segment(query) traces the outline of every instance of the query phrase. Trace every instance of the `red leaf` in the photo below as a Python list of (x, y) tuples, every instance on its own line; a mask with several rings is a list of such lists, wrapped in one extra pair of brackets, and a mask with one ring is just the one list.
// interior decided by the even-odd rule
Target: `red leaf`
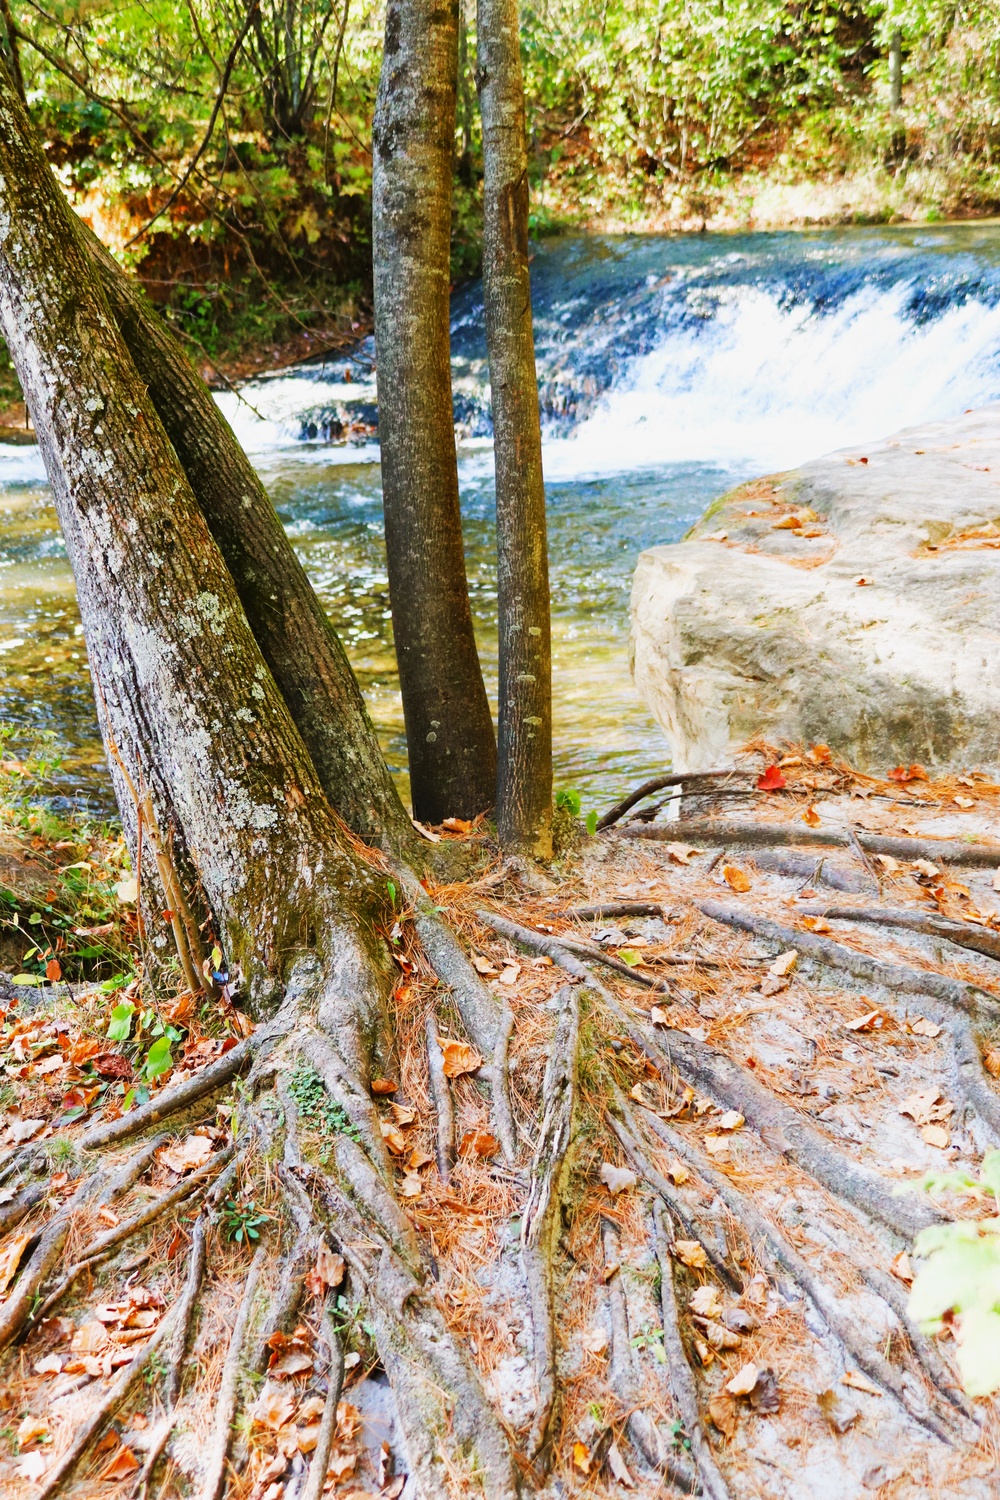
[(54, 982), (61, 980), (62, 976), (61, 966), (59, 962), (56, 958), (52, 958), (47, 962), (45, 972), (47, 980)]
[(783, 788), (787, 785), (785, 777), (776, 765), (772, 765), (767, 767), (763, 774), (757, 779), (756, 786), (758, 790), (771, 791)]
[(907, 767), (901, 766), (891, 769), (888, 773), (888, 778), (901, 783), (905, 783), (916, 780), (927, 780), (926, 772), (923, 767), (915, 763)]

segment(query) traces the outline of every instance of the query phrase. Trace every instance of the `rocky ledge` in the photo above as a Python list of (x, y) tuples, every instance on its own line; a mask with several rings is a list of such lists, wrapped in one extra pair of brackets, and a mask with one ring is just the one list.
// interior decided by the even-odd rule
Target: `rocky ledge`
[(900, 763), (987, 769), (1000, 767), (1000, 403), (949, 421), (907, 430), (871, 446), (832, 454), (793, 471), (744, 484), (714, 503), (681, 544), (650, 549), (639, 557), (631, 600), (631, 662), (636, 687), (669, 736), (678, 770), (698, 770), (725, 763), (735, 747), (760, 734), (773, 741), (823, 741), (861, 768), (882, 769)]

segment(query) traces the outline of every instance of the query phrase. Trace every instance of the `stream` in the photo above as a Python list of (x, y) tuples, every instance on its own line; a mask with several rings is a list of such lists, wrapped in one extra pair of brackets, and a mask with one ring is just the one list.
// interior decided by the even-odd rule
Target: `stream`
[[(632, 784), (669, 766), (669, 746), (632, 688), (628, 667), (628, 597), (635, 558), (644, 547), (678, 541), (712, 498), (744, 479), (1000, 398), (1000, 225), (974, 224), (744, 235), (562, 237), (538, 245), (531, 270), (544, 429), (553, 602), (555, 781), (580, 790), (585, 808), (605, 805)], [(343, 641), (365, 693), (387, 758), (406, 798), (406, 754), (388, 608), (377, 442), (341, 434), (376, 421), (373, 350), (370, 340), (352, 356), (268, 377), (217, 398), (257, 468)], [(112, 812), (72, 580), (37, 450), (0, 446), (0, 723), (12, 726), (15, 754), (44, 730), (64, 752), (56, 801), (102, 814)], [(470, 285), (452, 298), (455, 407), (470, 589), (486, 680), (495, 704), (496, 657), (492, 460), (480, 289)]]

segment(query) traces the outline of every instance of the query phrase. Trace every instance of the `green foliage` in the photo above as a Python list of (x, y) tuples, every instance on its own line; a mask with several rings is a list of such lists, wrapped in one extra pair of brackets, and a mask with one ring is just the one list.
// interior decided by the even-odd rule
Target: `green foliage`
[(257, 1241), (260, 1237), (261, 1227), (270, 1220), (270, 1215), (257, 1208), (253, 1199), (241, 1201), (229, 1199), (224, 1202), (221, 1217), (222, 1230), (229, 1242), (246, 1243)]
[(564, 809), (574, 818), (579, 816), (581, 809), (581, 797), (579, 792), (573, 789), (559, 789), (555, 797), (555, 806), (559, 811)]
[[(934, 1225), (920, 1232), (913, 1248), (923, 1263), (913, 1282), (908, 1311), (926, 1333), (938, 1333), (950, 1318), (958, 1323), (957, 1361), (966, 1393), (971, 1396), (988, 1396), (1000, 1389), (1000, 1216)], [(969, 1193), (978, 1198), (992, 1197), (1000, 1203), (1000, 1151), (994, 1150), (985, 1155), (979, 1180), (964, 1174), (929, 1174), (922, 1185), (929, 1191), (949, 1190)]]
[(289, 1090), (298, 1107), (300, 1118), (313, 1122), (316, 1127), (324, 1130), (329, 1134), (344, 1134), (356, 1140), (360, 1138), (356, 1128), (340, 1105), (331, 1098), (321, 1077), (310, 1067), (303, 1065), (294, 1072), (289, 1082)]
[(108, 1041), (127, 1041), (131, 1036), (132, 1019), (136, 1009), (135, 1005), (129, 1001), (124, 1001), (112, 1009), (107, 1031)]

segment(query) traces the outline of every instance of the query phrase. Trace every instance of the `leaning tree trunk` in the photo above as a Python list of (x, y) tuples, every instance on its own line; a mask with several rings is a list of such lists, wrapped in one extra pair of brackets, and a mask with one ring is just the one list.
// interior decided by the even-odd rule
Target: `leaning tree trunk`
[(497, 748), (474, 637), (464, 560), (451, 391), (449, 315), (449, 270), (452, 176), (456, 117), (457, 7), (424, 0), (388, 0), (384, 54), (373, 129), (373, 239), (379, 421), (390, 598), (406, 728), (414, 815), (432, 823), (451, 815), (473, 817), (493, 806)]
[(149, 307), (139, 287), (123, 273), (97, 239), (81, 226), (118, 328), (184, 470), (236, 586), (247, 620), (310, 754), (327, 798), (349, 827), (363, 839), (412, 858), (417, 855), (417, 841), (381, 753), (365, 704), (342, 646), (295, 553), (261, 481), (210, 394), (168, 328)]
[(496, 482), (499, 626), (499, 707), (497, 821), (501, 843), (547, 858), (551, 856), (552, 741), (550, 611), (544, 487), (528, 256), (528, 180), (517, 0), (478, 0), (478, 82), (483, 132), (484, 176), (484, 294), (493, 419)]
[[(391, 1056), (391, 961), (384, 935), (394, 919), (386, 880), (351, 848), (323, 793), (316, 769), (247, 623), (237, 591), (139, 373), (115, 325), (89, 255), (6, 73), (0, 68), (0, 321), (31, 408), (78, 589), (109, 756), (134, 788), (156, 787), (159, 817), (176, 816), (229, 960), (257, 1014), (280, 1010), (254, 1040), (257, 1063), (241, 1107), (236, 1157), (252, 1162), (280, 1130), (297, 1209), (338, 1238), (349, 1263), (354, 1293), (368, 1305), (380, 1358), (394, 1385), (414, 1471), (424, 1496), (445, 1495), (445, 1474), (473, 1472), (488, 1497), (511, 1500), (517, 1490), (509, 1444), (467, 1357), (448, 1331), (431, 1292), (420, 1246), (393, 1193), (393, 1176), (369, 1085)], [(322, 1175), (302, 1161), (283, 1081), (296, 1068), (308, 1067), (327, 1090), (343, 1121)], [(58, 1214), (0, 1313), (0, 1348), (18, 1332), (67, 1230)], [(221, 1422), (220, 1449), (213, 1495), (223, 1487), (229, 1418)], [(227, 1402), (240, 1358), (236, 1322), (234, 1350), (222, 1376)]]

